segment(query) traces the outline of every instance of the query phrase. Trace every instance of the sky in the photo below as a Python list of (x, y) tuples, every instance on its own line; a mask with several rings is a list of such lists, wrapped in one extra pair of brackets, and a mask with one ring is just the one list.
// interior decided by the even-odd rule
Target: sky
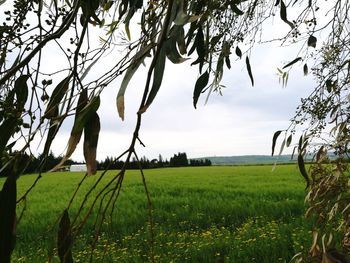
[[(244, 57), (241, 61), (232, 53), (231, 58), (232, 69), (225, 69), (222, 84), (226, 86), (222, 96), (215, 93), (211, 95), (207, 104), (204, 103), (206, 95), (202, 95), (195, 110), (192, 101), (194, 85), (199, 75), (198, 68), (189, 66), (197, 58), (193, 54), (189, 60), (179, 65), (174, 65), (167, 61), (162, 86), (153, 103), (143, 117), (140, 138), (146, 147), (137, 144), (137, 151), (139, 156), (145, 156), (150, 159), (157, 158), (160, 154), (165, 158), (169, 158), (174, 154), (180, 152), (186, 152), (189, 158), (216, 156), (251, 155), (270, 155), (272, 138), (275, 131), (286, 129), (300, 102), (300, 98), (305, 97), (312, 91), (315, 84), (311, 76), (304, 76), (302, 68), (303, 62), (297, 63), (290, 73), (287, 87), (283, 88), (279, 81), (277, 69), (297, 57), (298, 47), (279, 47), (278, 42), (256, 46), (249, 55), (255, 82), (252, 88), (245, 66)], [(97, 159), (102, 160), (108, 156), (117, 156), (129, 147), (136, 121), (136, 115), (143, 90), (147, 72), (146, 68), (140, 68), (131, 81), (125, 94), (125, 121), (119, 119), (116, 107), (116, 98), (122, 78), (117, 79), (104, 90), (101, 96), (101, 105), (98, 111), (101, 121), (101, 129), (97, 152)], [(69, 118), (64, 124), (53, 142), (52, 149), (55, 154), (59, 155), (65, 152), (74, 118)], [(42, 56), (47, 59), (45, 70), (48, 72), (57, 70), (63, 61), (61, 53), (53, 46), (48, 45)], [(282, 36), (288, 32), (288, 26), (280, 21), (275, 22), (271, 21), (264, 31), (263, 39), (271, 39)], [(112, 52), (103, 58), (102, 66), (96, 66), (89, 72), (93, 77), (98, 75), (116, 60)], [(78, 161), (84, 161), (81, 141), (71, 159)], [(38, 152), (42, 150), (42, 145), (33, 150)], [(35, 143), (39, 142), (41, 138), (37, 138)], [(287, 149), (285, 153), (292, 152)]]
[[(146, 146), (137, 145), (138, 156), (145, 156), (151, 159), (157, 158), (160, 153), (164, 158), (169, 158), (176, 152), (186, 152), (189, 158), (214, 156), (251, 155), (270, 155), (273, 132), (287, 128), (301, 97), (307, 96), (312, 90), (315, 84), (310, 76), (305, 77), (299, 64), (291, 71), (287, 87), (283, 88), (279, 82), (277, 68), (294, 58), (294, 54), (289, 54), (286, 49), (275, 47), (262, 47), (256, 48), (251, 55), (251, 63), (256, 85), (252, 88), (245, 66), (245, 62), (237, 60), (231, 70), (226, 70), (222, 83), (226, 86), (222, 96), (213, 92), (206, 105), (204, 94), (201, 98), (195, 110), (192, 103), (194, 85), (198, 76), (198, 68), (190, 66), (192, 59), (187, 63), (176, 65), (167, 62), (163, 84), (155, 100), (143, 117), (140, 138)], [(117, 156), (129, 147), (136, 120), (136, 115), (144, 85), (147, 70), (141, 69), (131, 81), (125, 95), (125, 118), (123, 122), (118, 116), (115, 100), (120, 84), (121, 78), (106, 88), (101, 97), (101, 105), (98, 111), (101, 121), (101, 129), (98, 147), (98, 159), (102, 160), (107, 156)], [(53, 151), (58, 154), (64, 152), (72, 124), (68, 121), (53, 144)], [(73, 160), (83, 160), (82, 142), (72, 156)], [(285, 153), (291, 152), (286, 149)]]

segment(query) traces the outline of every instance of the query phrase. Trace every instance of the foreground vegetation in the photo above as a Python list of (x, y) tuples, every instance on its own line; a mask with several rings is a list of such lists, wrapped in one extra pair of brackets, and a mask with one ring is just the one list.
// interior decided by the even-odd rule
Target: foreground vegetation
[[(302, 219), (304, 211), (304, 183), (295, 165), (278, 166), (273, 173), (270, 166), (172, 168), (149, 170), (145, 171), (147, 180), (153, 203), (154, 239), (154, 257), (157, 262), (214, 262), (222, 257), (227, 262), (289, 262), (293, 255), (310, 246), (311, 238), (308, 227)], [(28, 198), (24, 215), (17, 229), (17, 242), (13, 257), (13, 262), (46, 262), (51, 254), (53, 263), (59, 261), (50, 247), (54, 247), (56, 240), (56, 231), (55, 224), (62, 211), (67, 205), (77, 185), (83, 176), (82, 173), (58, 173), (45, 174)], [(137, 171), (128, 171), (112, 219), (104, 225), (103, 233), (93, 253), (96, 262), (144, 262), (149, 260), (152, 250), (147, 213), (147, 201), (140, 175)], [(74, 245), (73, 252), (75, 262), (87, 262), (91, 254), (92, 233), (89, 227), (93, 222), (89, 222)], [(77, 200), (69, 211), (76, 211), (86, 192), (99, 175), (89, 177), (78, 193)], [(19, 197), (34, 180), (35, 176), (23, 176), (18, 182)]]

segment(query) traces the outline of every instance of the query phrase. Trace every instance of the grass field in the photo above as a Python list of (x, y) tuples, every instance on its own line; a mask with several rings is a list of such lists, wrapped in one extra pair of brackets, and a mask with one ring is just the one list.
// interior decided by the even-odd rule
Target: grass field
[[(308, 227), (302, 219), (304, 211), (304, 183), (295, 165), (278, 166), (273, 173), (270, 166), (248, 166), (189, 168), (177, 168), (146, 170), (145, 173), (153, 204), (154, 231), (155, 235), (154, 254), (157, 262), (214, 262), (221, 257), (227, 262), (288, 262), (293, 255), (310, 245), (310, 235)], [(24, 215), (17, 229), (17, 242), (12, 262), (46, 262), (52, 246), (56, 242), (55, 231), (51, 229), (62, 211), (67, 205), (77, 185), (83, 176), (83, 173), (49, 173), (44, 175), (28, 198)], [(95, 262), (148, 262), (150, 255), (149, 232), (147, 214), (147, 201), (140, 175), (138, 171), (128, 171), (113, 216), (113, 223), (104, 225), (104, 232), (94, 253)], [(90, 254), (89, 242), (91, 242), (91, 223), (90, 222), (76, 241), (73, 251), (75, 262), (88, 262)], [(78, 194), (77, 199), (69, 213), (74, 214), (85, 193), (99, 176), (94, 176), (87, 179)], [(22, 176), (18, 182), (18, 197), (26, 190), (35, 179), (35, 175)], [(111, 170), (104, 181), (113, 175)], [(52, 262), (59, 262), (56, 256)]]

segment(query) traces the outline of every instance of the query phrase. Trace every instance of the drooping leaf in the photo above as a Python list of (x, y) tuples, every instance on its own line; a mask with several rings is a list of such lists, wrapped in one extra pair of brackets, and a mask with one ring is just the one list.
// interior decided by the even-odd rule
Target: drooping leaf
[(26, 83), (29, 77), (29, 75), (22, 75), (15, 81), (14, 88), (16, 95), (17, 99), (17, 103), (16, 104), (17, 108), (20, 112), (23, 111), (25, 103), (26, 103), (28, 96), (28, 88), (27, 83)]
[(74, 124), (72, 128), (70, 137), (68, 142), (67, 149), (65, 155), (62, 159), (59, 164), (58, 164), (53, 168), (49, 171), (55, 171), (61, 167), (64, 163), (64, 162), (68, 160), (75, 150), (80, 140), (82, 133), (83, 130), (87, 122), (91, 117), (96, 112), (99, 107), (100, 103), (100, 97), (98, 96), (92, 99), (87, 105), (78, 112), (76, 114)]
[[(63, 117), (57, 118), (58, 116), (58, 108), (57, 111), (53, 116), (53, 117), (50, 121), (49, 131), (48, 132), (44, 148), (43, 155), (43, 156), (47, 156), (49, 152), (52, 143), (64, 119)], [(83, 109), (87, 104), (88, 102), (88, 98), (87, 89), (84, 89), (80, 94), (77, 104), (76, 109), (76, 113), (75, 118), (77, 118), (77, 116)], [(81, 133), (80, 136), (77, 136), (78, 140), (77, 139), (78, 143), (80, 139)]]
[[(187, 58), (183, 58), (179, 52), (177, 48), (177, 45), (179, 36), (184, 35), (183, 29), (182, 26), (176, 26), (176, 25), (171, 29), (170, 33), (170, 37), (165, 41), (164, 46), (165, 52), (167, 57), (172, 63), (177, 64), (182, 63), (187, 60)], [(182, 40), (181, 41), (181, 45), (182, 49), (185, 48), (185, 43), (184, 39)], [(185, 52), (187, 51), (185, 50), (181, 50)]]
[(92, 175), (96, 174), (97, 168), (96, 157), (96, 153), (100, 128), (100, 120), (98, 114), (95, 112), (89, 119), (86, 124), (84, 128), (84, 156), (87, 167), (87, 173), (88, 175)]
[(282, 142), (278, 156), (279, 154), (279, 157), (282, 153), (284, 149), (286, 142), (285, 138)]
[(242, 52), (238, 46), (237, 46), (235, 50), (236, 55), (241, 58), (240, 59), (242, 58)]
[(157, 94), (161, 85), (164, 73), (166, 57), (165, 50), (163, 47), (160, 51), (158, 58), (157, 58), (153, 74), (153, 83), (147, 98), (145, 105), (140, 111), (142, 113), (146, 111), (153, 101)]
[(231, 66), (230, 57), (228, 56), (225, 57), (225, 62), (228, 69), (231, 69)]
[(310, 184), (310, 180), (308, 175), (306, 171), (304, 160), (303, 156), (300, 153), (298, 156), (298, 167), (301, 174), (304, 178), (306, 182), (306, 188), (308, 188)]
[(294, 24), (287, 19), (287, 9), (283, 1), (284, 0), (281, 0), (280, 3), (281, 4), (280, 7), (280, 16), (282, 20), (283, 21), (289, 25), (292, 29), (294, 28)]
[(124, 102), (124, 97), (126, 89), (131, 79), (143, 61), (145, 56), (147, 55), (153, 46), (154, 45), (147, 45), (147, 46), (141, 49), (134, 57), (134, 58), (126, 72), (117, 95), (116, 102), (118, 112), (119, 116), (123, 121), (124, 119), (124, 113), (125, 109)]
[(289, 147), (292, 141), (292, 134), (290, 134), (287, 139), (286, 144), (287, 147)]
[(68, 89), (69, 85), (70, 76), (69, 76), (64, 79), (57, 85), (53, 91), (48, 104), (44, 115), (43, 118), (47, 118), (48, 119), (52, 118), (55, 114), (58, 108), (59, 104), (63, 98), (66, 93)]
[(176, 35), (176, 40), (179, 50), (180, 54), (183, 55), (187, 53), (185, 40), (185, 36), (183, 27), (181, 27), (178, 31)]
[(283, 67), (282, 69), (286, 68), (293, 65), (294, 64), (302, 59), (301, 57), (297, 57), (297, 58), (288, 63), (284, 66)]
[(13, 117), (6, 119), (0, 126), (0, 135), (1, 133), (0, 140), (0, 154), (2, 153), (6, 146), (8, 142), (11, 137), (15, 132), (15, 128), (17, 127), (17, 119)]
[(70, 222), (69, 215), (67, 210), (64, 210), (63, 214), (59, 223), (58, 235), (57, 239), (58, 255), (60, 259), (61, 263), (73, 263), (72, 246), (73, 241), (71, 233), (71, 227)]
[(197, 79), (194, 90), (193, 99), (193, 104), (195, 109), (197, 104), (200, 95), (203, 90), (207, 85), (209, 80), (209, 73), (210, 72), (206, 71)]
[(249, 76), (252, 84), (253, 87), (254, 85), (254, 80), (251, 68), (250, 63), (248, 56), (246, 58), (246, 66), (248, 73)]
[(308, 39), (308, 43), (307, 41), (308, 46), (315, 48), (316, 48), (317, 40), (317, 38), (312, 35), (310, 35)]
[(231, 4), (232, 11), (238, 15), (242, 15), (245, 13), (236, 6), (238, 5), (233, 4)]
[(325, 83), (326, 84), (326, 88), (329, 93), (332, 92), (333, 86), (334, 88), (334, 84), (332, 80), (331, 79), (327, 79)]
[(276, 142), (278, 137), (281, 133), (282, 131), (280, 130), (278, 131), (276, 131), (273, 136), (272, 143), (272, 152), (271, 156), (275, 155), (274, 154), (275, 146), (276, 146)]
[(280, 0), (276, 0), (275, 5), (276, 6), (278, 6), (280, 4)]
[(308, 67), (306, 63), (305, 63), (303, 67), (303, 71), (305, 76), (308, 75)]
[(17, 192), (16, 179), (14, 174), (8, 174), (7, 178), (0, 193), (0, 262), (9, 263), (11, 262), (11, 255), (15, 245), (15, 240), (16, 218), (16, 200)]
[(195, 38), (196, 49), (198, 56), (197, 60), (192, 63), (191, 65), (194, 65), (199, 63), (199, 71), (201, 72), (205, 59), (206, 55), (206, 50), (204, 38), (203, 30), (201, 26), (199, 26), (197, 31), (196, 40)]

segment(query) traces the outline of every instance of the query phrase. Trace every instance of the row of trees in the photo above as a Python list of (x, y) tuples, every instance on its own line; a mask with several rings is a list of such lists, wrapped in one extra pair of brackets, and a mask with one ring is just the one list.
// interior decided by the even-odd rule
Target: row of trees
[[(146, 157), (143, 157), (138, 160), (134, 158), (126, 164), (126, 169), (140, 169), (140, 164), (143, 169), (159, 168), (168, 167), (174, 167), (197, 166), (211, 166), (212, 164), (209, 159), (188, 159), (186, 153), (177, 153), (179, 154), (173, 154), (175, 155), (169, 159), (171, 160), (163, 159), (162, 155), (159, 155), (158, 159), (154, 159), (150, 160)], [(124, 166), (126, 162), (118, 160), (114, 157), (106, 157), (104, 161), (97, 162), (97, 166), (99, 170), (112, 169), (122, 169)]]
[[(126, 166), (127, 169), (140, 169), (140, 164), (143, 169), (170, 167), (197, 166), (211, 166), (211, 161), (208, 159), (188, 159), (186, 153), (178, 153), (171, 157), (169, 162), (167, 159), (163, 159), (162, 155), (159, 155), (158, 159), (154, 159), (150, 160), (146, 157), (143, 157), (138, 160), (134, 157)], [(28, 165), (22, 167), (23, 171), (21, 172), (24, 174), (36, 173), (40, 171), (45, 172), (49, 171), (62, 161), (63, 157), (59, 156), (55, 156), (51, 151), (43, 163), (43, 157), (39, 155), (38, 157), (28, 155), (27, 153), (23, 153), (15, 152), (15, 153), (8, 155), (7, 158), (5, 156), (0, 162), (2, 168), (10, 157), (15, 154), (20, 155), (20, 161)], [(102, 161), (97, 161), (97, 170), (114, 169), (121, 170), (126, 162), (118, 160), (114, 157), (107, 157)], [(9, 171), (14, 168), (10, 165), (0, 170), (0, 177), (5, 177), (9, 175)], [(68, 158), (64, 163), (65, 166), (71, 166), (69, 165), (80, 163)]]

